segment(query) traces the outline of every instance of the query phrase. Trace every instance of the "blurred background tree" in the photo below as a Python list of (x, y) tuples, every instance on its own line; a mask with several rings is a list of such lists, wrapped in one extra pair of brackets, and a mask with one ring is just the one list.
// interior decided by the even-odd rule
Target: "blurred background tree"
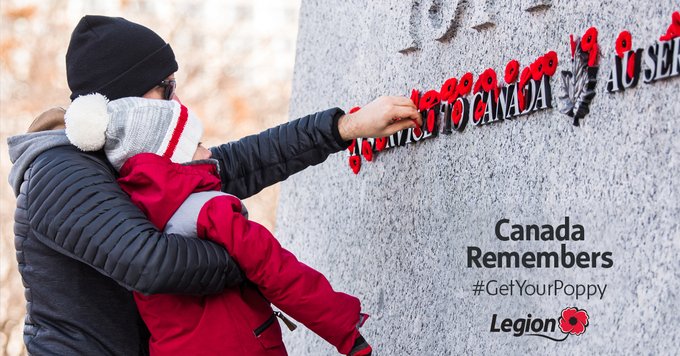
[[(288, 106), (294, 61), (299, 7), (299, 0), (166, 0), (162, 1), (142, 0), (1, 0), (0, 6), (0, 172), (4, 182), (0, 183), (0, 355), (21, 355), (26, 353), (22, 338), (25, 303), (21, 281), (17, 270), (13, 240), (13, 218), (15, 199), (7, 180), (11, 164), (8, 158), (7, 137), (25, 132), (35, 116), (54, 106), (68, 107), (70, 92), (66, 83), (64, 58), (72, 29), (84, 14), (95, 14), (123, 17), (151, 28), (172, 45), (179, 65), (176, 75), (180, 99), (201, 118), (205, 127), (204, 143), (212, 146), (258, 132), (287, 120)], [(270, 229), (274, 228), (278, 186), (274, 186), (245, 201), (252, 218)]]

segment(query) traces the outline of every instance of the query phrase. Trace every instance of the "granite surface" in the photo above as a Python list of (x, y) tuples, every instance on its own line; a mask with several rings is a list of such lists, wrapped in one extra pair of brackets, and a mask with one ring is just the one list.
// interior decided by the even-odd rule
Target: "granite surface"
[[(276, 237), (303, 261), (326, 274), (335, 289), (358, 296), (370, 318), (362, 330), (379, 355), (540, 354), (675, 354), (680, 347), (680, 225), (680, 75), (611, 94), (605, 88), (618, 33), (627, 29), (632, 35), (634, 49), (652, 46), (671, 24), (671, 12), (680, 10), (677, 0), (643, 1), (436, 1), (304, 0), (301, 9), (295, 72), (290, 113), (292, 118), (335, 106), (349, 109), (383, 95), (410, 95), (411, 89), (439, 89), (445, 80), (471, 71), (476, 77), (491, 66), (502, 78), (506, 62), (516, 58), (523, 67), (550, 50), (558, 52), (558, 72), (570, 68), (569, 34), (581, 36), (592, 25), (599, 30), (600, 67), (595, 95), (589, 113), (578, 127), (559, 111), (561, 103), (556, 99), (563, 91), (557, 74), (550, 80), (555, 107), (498, 123), (477, 127), (470, 125), (463, 131), (376, 153), (373, 162), (363, 161), (360, 173), (354, 176), (347, 163), (347, 151), (332, 155), (326, 162), (295, 175), (283, 183), (277, 219)], [(612, 267), (567, 268), (468, 268), (468, 247), (477, 247), (483, 252), (560, 252), (561, 246), (574, 253), (611, 253)], [(510, 332), (492, 332), (494, 314), (497, 328), (503, 319), (558, 319), (567, 306), (586, 310), (590, 319), (583, 335), (571, 335), (562, 342)], [(607, 285), (603, 296), (543, 295), (508, 295), (475, 294), (473, 284), (492, 281), (491, 288), (514, 281), (536, 284)], [(511, 222), (500, 229), (507, 235), (511, 224), (561, 225), (568, 215), (570, 225), (583, 225), (583, 241), (501, 241), (495, 234), (496, 223), (504, 217)], [(335, 349), (303, 327), (293, 332), (283, 331), (290, 355), (334, 355)], [(560, 339), (565, 335), (558, 329), (544, 334)]]

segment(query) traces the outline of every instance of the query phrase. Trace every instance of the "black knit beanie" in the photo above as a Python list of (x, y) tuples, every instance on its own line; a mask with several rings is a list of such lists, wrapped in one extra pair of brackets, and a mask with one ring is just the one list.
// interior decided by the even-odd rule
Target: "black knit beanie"
[(97, 92), (103, 94), (110, 100), (132, 96), (142, 96), (178, 69), (174, 54), (169, 44), (148, 28), (121, 18), (88, 15), (83, 17), (73, 31), (66, 56), (67, 80), (72, 93), (69, 99), (73, 100), (79, 96)]

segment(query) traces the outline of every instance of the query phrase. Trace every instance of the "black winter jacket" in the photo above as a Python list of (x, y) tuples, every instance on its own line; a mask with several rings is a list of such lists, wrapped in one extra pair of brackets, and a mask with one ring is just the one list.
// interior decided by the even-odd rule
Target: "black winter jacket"
[[(59, 145), (40, 152), (22, 155), (21, 140), (29, 134), (9, 138), (11, 160), (14, 164), (10, 178), (18, 195), (15, 217), (15, 243), (19, 268), (26, 291), (27, 307), (24, 338), (29, 353), (39, 355), (142, 355), (148, 353), (148, 333), (137, 313), (131, 290), (146, 293), (212, 294), (242, 282), (241, 274), (224, 249), (207, 241), (158, 232), (116, 184), (114, 172), (102, 152), (85, 153), (69, 145)], [(322, 162), (331, 154), (347, 147), (349, 142), (341, 141), (337, 128), (337, 120), (343, 113), (338, 109), (331, 109), (290, 122), (249, 137), (211, 149), (213, 157), (220, 162), (223, 190), (243, 199), (309, 166)]]

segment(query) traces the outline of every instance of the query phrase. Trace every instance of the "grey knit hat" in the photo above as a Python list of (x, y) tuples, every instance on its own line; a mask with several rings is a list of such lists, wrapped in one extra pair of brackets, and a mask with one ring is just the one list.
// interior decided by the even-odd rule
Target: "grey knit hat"
[(65, 113), (66, 135), (72, 144), (84, 151), (96, 151), (104, 148), (107, 158), (118, 171), (128, 159), (139, 153), (153, 153), (167, 158), (176, 163), (190, 162), (202, 137), (203, 128), (199, 120), (184, 106), (173, 100), (164, 100), (129, 97), (118, 99), (110, 102), (102, 95), (97, 93), (78, 97), (72, 103)]

